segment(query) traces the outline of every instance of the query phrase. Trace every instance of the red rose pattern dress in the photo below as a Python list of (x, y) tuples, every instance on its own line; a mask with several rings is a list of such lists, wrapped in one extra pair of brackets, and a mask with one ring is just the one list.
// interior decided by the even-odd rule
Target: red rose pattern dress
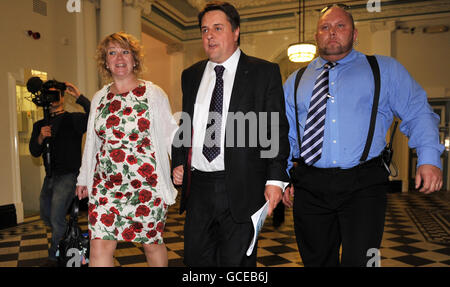
[(146, 89), (145, 85), (141, 85), (131, 91), (123, 94), (113, 94), (108, 91), (107, 96), (100, 100), (96, 113), (94, 128), (97, 135), (102, 141), (101, 149), (96, 156), (96, 163), (92, 193), (89, 198), (89, 231), (90, 239), (120, 240), (151, 244), (163, 244), (162, 234), (164, 229), (168, 207), (157, 190), (158, 178), (156, 171), (156, 161), (150, 132), (149, 109), (145, 95)]

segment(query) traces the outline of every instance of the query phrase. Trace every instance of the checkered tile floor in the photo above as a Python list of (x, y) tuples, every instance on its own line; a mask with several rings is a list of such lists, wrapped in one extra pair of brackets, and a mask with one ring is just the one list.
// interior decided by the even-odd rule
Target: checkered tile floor
[[(389, 194), (385, 226), (381, 251), (381, 266), (387, 267), (450, 266), (450, 192), (441, 192), (430, 195), (425, 195), (413, 192), (398, 194)], [(48, 229), (38, 217), (26, 218), (26, 222), (16, 227), (0, 230), (0, 267), (21, 267), (38, 266), (46, 257), (51, 235)], [(271, 217), (266, 221), (259, 239), (258, 250), (258, 267), (298, 267), (303, 265), (297, 249), (294, 234), (292, 218), (292, 210), (286, 209), (286, 222), (278, 228), (273, 228)], [(183, 227), (184, 217), (178, 214), (178, 205), (170, 207), (164, 238), (167, 247), (170, 267), (183, 267)], [(131, 267), (146, 266), (146, 262), (142, 247), (138, 244), (119, 242), (115, 255), (115, 265)], [(83, 231), (87, 231), (87, 221), (85, 213), (80, 216), (80, 224)]]

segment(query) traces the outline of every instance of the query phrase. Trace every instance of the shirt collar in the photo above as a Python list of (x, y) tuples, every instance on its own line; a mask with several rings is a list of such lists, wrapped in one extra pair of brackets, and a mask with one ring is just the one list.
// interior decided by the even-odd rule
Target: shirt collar
[[(353, 60), (357, 57), (357, 53), (353, 48), (350, 53), (343, 58), (337, 61), (340, 65), (345, 64), (352, 61)], [(315, 64), (314, 62), (314, 68), (317, 70), (323, 68), (323, 67), (328, 61), (322, 58), (323, 57), (318, 57), (316, 60)]]
[(236, 71), (239, 60), (241, 53), (241, 51), (239, 47), (235, 50), (235, 51), (227, 60), (220, 64), (209, 61), (208, 62), (208, 67), (213, 73), (214, 71), (214, 67), (218, 65), (221, 65), (225, 67), (225, 71), (231, 72), (235, 72)]

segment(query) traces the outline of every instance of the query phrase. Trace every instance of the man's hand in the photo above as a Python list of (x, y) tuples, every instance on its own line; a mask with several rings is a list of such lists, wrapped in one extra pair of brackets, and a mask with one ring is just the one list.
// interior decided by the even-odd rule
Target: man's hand
[(274, 209), (280, 201), (282, 198), (282, 190), (279, 186), (271, 185), (266, 185), (265, 189), (265, 193), (264, 193), (266, 201), (269, 200), (268, 215), (269, 216), (271, 215)]
[(77, 99), (78, 99), (81, 94), (78, 88), (74, 85), (69, 82), (65, 82), (65, 83), (67, 87), (66, 92)]
[(443, 182), (443, 178), (442, 171), (437, 167), (429, 164), (425, 164), (418, 167), (416, 174), (415, 181), (415, 188), (418, 189), (423, 181), (422, 188), (418, 191), (428, 194), (441, 189)]
[(76, 186), (76, 190), (75, 192), (79, 199), (80, 200), (88, 196), (88, 191), (87, 186)]
[(290, 199), (294, 197), (294, 187), (291, 183), (285, 190), (282, 201), (283, 201), (283, 204), (287, 207), (292, 208), (293, 204), (292, 200)]
[(181, 185), (183, 181), (184, 169), (183, 165), (180, 165), (173, 169), (173, 183), (176, 185)]
[(53, 136), (51, 134), (51, 126), (42, 126), (41, 129), (40, 133), (38, 137), (38, 142), (41, 146), (45, 138)]

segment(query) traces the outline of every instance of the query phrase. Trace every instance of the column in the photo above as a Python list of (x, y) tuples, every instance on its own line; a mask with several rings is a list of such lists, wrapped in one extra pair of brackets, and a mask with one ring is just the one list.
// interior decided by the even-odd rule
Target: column
[(84, 90), (81, 90), (87, 98), (91, 99), (95, 93), (99, 88), (99, 78), (95, 58), (96, 51), (97, 45), (97, 36), (96, 5), (96, 1), (90, 0), (86, 0), (83, 2), (84, 28), (83, 26), (84, 36), (84, 53), (83, 57), (84, 63)]
[(101, 41), (104, 37), (113, 33), (118, 32), (122, 30), (122, 0), (100, 0), (100, 31), (99, 40)]
[(142, 8), (140, 6), (139, 2), (132, 0), (125, 0), (123, 10), (123, 29), (125, 32), (130, 34), (137, 38), (140, 42), (141, 38), (141, 34), (142, 30), (141, 25), (141, 12)]
[(168, 94), (169, 100), (171, 107), (173, 113), (182, 111), (182, 101), (181, 80), (180, 73), (184, 68), (184, 53), (185, 49), (182, 43), (175, 43), (171, 44), (168, 44), (166, 50), (170, 58), (169, 64), (170, 66), (170, 90), (165, 92)]
[(386, 22), (378, 22), (370, 24), (370, 29), (372, 33), (372, 53), (375, 54), (387, 56), (392, 56), (392, 36), (396, 25), (395, 21), (390, 21)]

